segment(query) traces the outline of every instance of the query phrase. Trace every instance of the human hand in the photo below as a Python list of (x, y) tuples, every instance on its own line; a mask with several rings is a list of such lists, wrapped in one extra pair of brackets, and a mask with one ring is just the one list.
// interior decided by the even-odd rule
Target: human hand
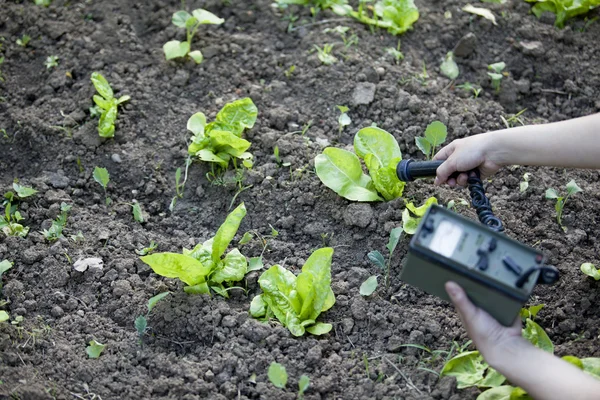
[[(490, 149), (493, 149), (491, 142), (493, 138), (490, 134), (483, 134), (455, 140), (448, 145), (444, 147), (435, 155), (434, 160), (446, 160), (437, 170), (435, 181), (436, 186), (447, 182), (449, 186), (454, 187), (457, 185), (466, 186), (468, 177), (467, 172), (472, 170), (478, 168), (482, 178), (492, 175), (499, 170), (502, 166), (495, 155)], [(456, 172), (465, 172), (460, 174), (455, 178), (450, 176)]]
[(518, 316), (512, 326), (506, 327), (501, 324), (485, 311), (475, 306), (469, 299), (465, 292), (457, 283), (449, 281), (445, 285), (445, 289), (456, 308), (463, 325), (476, 347), (491, 366), (503, 356), (507, 350), (512, 350), (524, 340), (521, 334), (521, 321)]

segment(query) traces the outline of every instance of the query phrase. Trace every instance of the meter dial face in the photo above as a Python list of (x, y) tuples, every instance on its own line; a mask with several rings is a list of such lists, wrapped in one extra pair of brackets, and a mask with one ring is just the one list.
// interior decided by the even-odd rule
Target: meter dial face
[(434, 232), (434, 235), (429, 244), (430, 250), (447, 258), (451, 258), (459, 243), (464, 229), (459, 225), (445, 219), (439, 223)]

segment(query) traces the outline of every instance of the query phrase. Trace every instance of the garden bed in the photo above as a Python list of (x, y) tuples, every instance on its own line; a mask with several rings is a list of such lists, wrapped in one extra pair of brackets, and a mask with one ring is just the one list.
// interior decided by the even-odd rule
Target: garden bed
[[(5, 0), (0, 5), (0, 36), (4, 36), (0, 112), (0, 183), (1, 193), (9, 191), (14, 178), (40, 192), (20, 204), (24, 224), (32, 229), (27, 238), (0, 237), (0, 257), (15, 263), (5, 275), (2, 294), (11, 315), (25, 317), (19, 325), (0, 324), (0, 397), (27, 399), (140, 399), (263, 398), (294, 399), (298, 378), (305, 373), (312, 382), (305, 399), (475, 399), (478, 390), (457, 391), (453, 378), (437, 378), (444, 361), (405, 343), (446, 351), (468, 339), (451, 305), (403, 283), (399, 277), (409, 238), (402, 239), (392, 263), (391, 286), (366, 299), (359, 294), (360, 284), (377, 271), (365, 255), (373, 249), (383, 251), (391, 228), (400, 226), (404, 200), (354, 205), (323, 186), (314, 173), (313, 160), (325, 144), (351, 145), (355, 131), (375, 123), (398, 138), (404, 157), (422, 158), (413, 141), (435, 119), (447, 124), (450, 140), (504, 127), (502, 119), (527, 108), (520, 118), (527, 123), (554, 121), (600, 112), (600, 24), (574, 20), (563, 31), (552, 27), (553, 18), (535, 19), (524, 1), (510, 0), (504, 5), (484, 4), (496, 13), (498, 25), (460, 10), (468, 1), (417, 1), (421, 15), (413, 30), (400, 37), (405, 59), (398, 63), (384, 49), (397, 46), (398, 38), (326, 11), (313, 20), (307, 7), (291, 9), (300, 18), (289, 27), (289, 11), (276, 10), (269, 1), (190, 1), (189, 8), (203, 7), (225, 19), (224, 25), (201, 28), (193, 45), (204, 52), (205, 63), (165, 61), (161, 45), (183, 34), (171, 22), (171, 14), (182, 6), (179, 1), (56, 1), (48, 8)], [(175, 171), (187, 158), (187, 118), (200, 110), (212, 119), (225, 103), (250, 96), (260, 111), (255, 127), (245, 134), (255, 155), (255, 168), (245, 175), (244, 184), (253, 186), (239, 194), (234, 203), (244, 202), (248, 211), (235, 242), (249, 229), (269, 236), (272, 226), (278, 231), (264, 255), (265, 265), (282, 264), (296, 273), (313, 250), (326, 245), (334, 247), (332, 287), (338, 301), (319, 319), (335, 326), (329, 335), (296, 337), (278, 323), (261, 324), (247, 314), (252, 297), (259, 292), (255, 271), (242, 284), (249, 292), (231, 291), (231, 298), (186, 295), (179, 281), (159, 277), (134, 253), (154, 240), (162, 251), (178, 252), (212, 236), (225, 217), (238, 187), (227, 182), (217, 186), (206, 181), (207, 166), (192, 163), (184, 195), (171, 213), (168, 208), (175, 191)], [(556, 354), (600, 358), (598, 284), (580, 273), (580, 263), (598, 261), (599, 240), (600, 176), (597, 171), (518, 167), (503, 169), (487, 183), (488, 195), (509, 236), (544, 251), (562, 274), (558, 285), (537, 287), (530, 304), (546, 304), (537, 319), (556, 345)], [(101, 139), (88, 110), (94, 90), (89, 78), (93, 71), (101, 72), (119, 94), (132, 96), (120, 109), (115, 139)], [(470, 32), (475, 36), (461, 41), (466, 56), (457, 60), (461, 73), (456, 83), (470, 81), (484, 87), (478, 99), (453, 85), (438, 69), (443, 58)], [(339, 24), (350, 27), (360, 40), (345, 51), (342, 43), (333, 47), (338, 64), (322, 66), (312, 46), (340, 42), (339, 36), (322, 30)], [(565, 234), (556, 223), (554, 203), (543, 198), (547, 187), (561, 188), (572, 178), (585, 190), (571, 199), (564, 211)], [(420, 203), (433, 194), (443, 203), (468, 196), (468, 192), (419, 182), (407, 186), (403, 197)], [(173, 293), (157, 305), (149, 319), (151, 330), (141, 347), (133, 321), (144, 312), (148, 298), (168, 289)], [(73, 205), (62, 240), (49, 244), (40, 233), (59, 214), (62, 201)], [(291, 378), (285, 391), (270, 385), (265, 372), (273, 360), (285, 365)], [(490, 86), (486, 65), (503, 60), (509, 73), (497, 95)], [(111, 177), (108, 193), (114, 203), (107, 208), (102, 188), (91, 178), (94, 166), (107, 167)], [(74, 272), (73, 261), (91, 256), (104, 259), (103, 271)], [(352, 124), (338, 135), (338, 105), (348, 105)], [(99, 359), (88, 359), (85, 348), (92, 338), (107, 345)], [(141, 224), (133, 220), (130, 203), (135, 199), (143, 206), (147, 221)], [(244, 255), (259, 256), (263, 246), (256, 239), (244, 246)], [(43, 63), (49, 55), (59, 56), (59, 65), (48, 70)], [(532, 174), (528, 190), (518, 191), (524, 172)], [(272, 152), (275, 146), (289, 167), (279, 167)], [(25, 48), (14, 42), (25, 33), (33, 39)], [(473, 209), (461, 207), (458, 212), (475, 219)], [(75, 242), (68, 238), (81, 231), (86, 240)]]

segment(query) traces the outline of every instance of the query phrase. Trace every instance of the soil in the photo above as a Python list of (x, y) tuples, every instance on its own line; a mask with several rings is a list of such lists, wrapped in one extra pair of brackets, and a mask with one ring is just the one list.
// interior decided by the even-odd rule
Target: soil
[[(416, 1), (422, 15), (413, 30), (400, 37), (405, 59), (397, 64), (384, 50), (396, 46), (399, 38), (323, 12), (313, 21), (307, 8), (291, 8), (298, 19), (290, 29), (285, 13), (273, 8), (270, 1), (189, 1), (188, 8), (204, 7), (227, 20), (222, 26), (201, 28), (192, 47), (204, 51), (205, 63), (165, 62), (161, 45), (183, 34), (170, 24), (171, 14), (182, 6), (179, 1), (55, 1), (46, 9), (30, 2), (0, 0), (0, 33), (5, 61), (0, 67), (0, 125), (7, 133), (0, 141), (0, 191), (7, 192), (14, 178), (40, 192), (19, 205), (31, 233), (25, 239), (0, 236), (0, 258), (15, 262), (5, 275), (2, 295), (11, 316), (24, 316), (21, 324), (0, 326), (0, 398), (39, 399), (294, 399), (299, 376), (306, 374), (312, 380), (305, 399), (475, 399), (478, 390), (456, 390), (453, 378), (441, 378), (426, 369), (439, 371), (444, 361), (415, 348), (400, 346), (409, 343), (443, 351), (468, 340), (452, 306), (398, 280), (409, 239), (403, 239), (393, 260), (389, 291), (381, 287), (370, 299), (359, 296), (359, 285), (378, 270), (365, 258), (370, 249), (384, 251), (390, 229), (401, 224), (402, 200), (373, 204), (351, 204), (323, 186), (314, 173), (312, 158), (328, 143), (350, 147), (355, 130), (375, 123), (398, 138), (405, 157), (422, 158), (413, 141), (433, 119), (448, 124), (450, 140), (504, 127), (501, 118), (527, 108), (520, 118), (527, 124), (561, 120), (600, 112), (600, 24), (576, 19), (563, 30), (554, 29), (551, 15), (537, 21), (524, 1), (510, 0), (505, 5), (485, 4), (497, 14), (498, 25), (460, 11), (466, 0)], [(259, 292), (256, 271), (246, 278), (247, 295), (233, 290), (230, 298), (185, 295), (180, 282), (155, 275), (134, 253), (154, 240), (162, 251), (179, 251), (211, 236), (224, 219), (237, 189), (234, 184), (213, 185), (206, 180), (207, 166), (193, 163), (184, 194), (171, 214), (168, 208), (175, 191), (174, 172), (186, 159), (186, 120), (200, 110), (212, 118), (226, 102), (249, 95), (260, 109), (256, 126), (247, 133), (257, 163), (243, 183), (253, 186), (236, 196), (249, 209), (239, 234), (252, 229), (268, 236), (273, 225), (280, 234), (270, 240), (264, 264), (284, 263), (296, 273), (311, 252), (324, 244), (335, 247), (332, 284), (338, 302), (319, 319), (335, 325), (329, 336), (295, 338), (278, 323), (261, 324), (248, 316), (249, 301)], [(598, 262), (599, 238), (600, 176), (598, 172), (518, 167), (503, 169), (487, 183), (487, 192), (510, 237), (543, 250), (562, 275), (557, 285), (537, 287), (530, 303), (546, 305), (537, 318), (555, 344), (557, 355), (600, 356), (600, 284), (579, 272), (581, 262)], [(88, 112), (94, 91), (89, 78), (92, 71), (101, 71), (118, 93), (132, 96), (120, 110), (115, 139), (103, 140), (97, 136), (97, 122)], [(478, 99), (452, 85), (438, 70), (443, 57), (470, 32), (474, 37), (463, 39), (459, 82), (471, 81), (484, 87)], [(568, 201), (565, 211), (566, 234), (556, 223), (553, 202), (543, 199), (547, 187), (562, 188), (572, 178), (585, 190)], [(406, 186), (405, 198), (419, 202), (434, 194), (442, 202), (469, 196), (464, 189), (436, 188), (427, 181)], [(157, 305), (149, 319), (150, 330), (141, 347), (133, 323), (151, 296), (167, 290), (173, 293)], [(40, 233), (59, 214), (61, 201), (73, 204), (63, 239), (49, 244)], [(276, 389), (265, 376), (272, 360), (286, 365), (290, 378), (286, 390)], [(487, 64), (506, 61), (508, 73), (498, 94), (489, 86)], [(335, 34), (323, 34), (323, 28), (348, 25), (360, 41), (346, 50)], [(102, 189), (91, 177), (94, 166), (106, 166), (112, 179), (107, 192), (114, 202), (107, 208)], [(321, 66), (312, 46), (333, 42), (338, 64)], [(104, 270), (73, 271), (72, 262), (85, 257), (102, 257)], [(352, 124), (338, 136), (336, 105), (349, 105)], [(92, 338), (107, 345), (100, 359), (88, 359), (84, 348)], [(133, 221), (130, 204), (135, 199), (142, 205), (148, 221), (142, 224)], [(248, 257), (260, 255), (261, 245), (255, 239), (242, 249)], [(520, 194), (518, 185), (525, 171), (531, 173), (530, 189)], [(278, 167), (272, 152), (275, 145), (291, 167)], [(50, 54), (59, 56), (59, 67), (47, 70), (43, 62)], [(15, 43), (25, 33), (33, 38), (25, 49)], [(459, 207), (458, 212), (475, 219), (471, 208)], [(75, 243), (69, 237), (80, 231), (86, 240)], [(293, 65), (297, 68), (289, 78), (284, 73)], [(428, 78), (419, 79), (426, 64)]]

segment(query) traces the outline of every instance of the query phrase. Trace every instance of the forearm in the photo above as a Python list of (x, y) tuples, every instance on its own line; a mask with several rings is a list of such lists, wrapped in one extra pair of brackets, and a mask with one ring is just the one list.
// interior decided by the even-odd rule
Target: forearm
[(534, 399), (555, 400), (573, 399), (584, 400), (590, 400), (597, 399), (600, 392), (600, 381), (592, 377), (565, 361), (532, 345), (524, 339), (520, 338), (512, 347), (502, 352), (488, 360), (491, 366), (504, 375), (512, 385), (521, 387), (529, 393)]
[(500, 165), (527, 165), (578, 168), (600, 169), (600, 113), (590, 116), (549, 124), (524, 126), (489, 133), (490, 137), (487, 150)]

